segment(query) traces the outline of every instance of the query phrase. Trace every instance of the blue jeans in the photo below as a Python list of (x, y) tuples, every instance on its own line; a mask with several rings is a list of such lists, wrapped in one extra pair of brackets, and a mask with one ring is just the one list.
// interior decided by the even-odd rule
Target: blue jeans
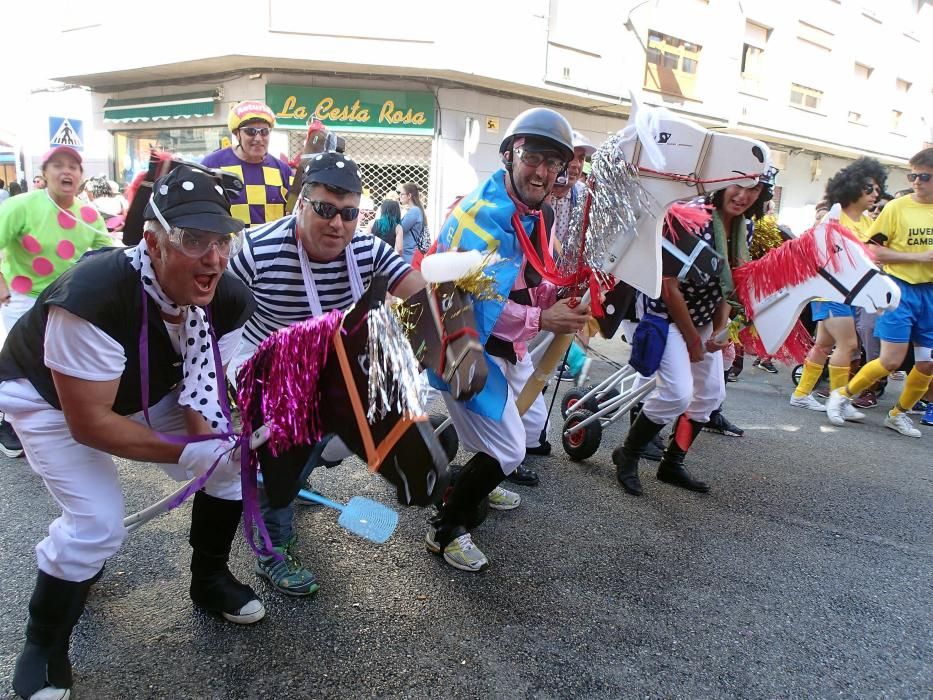
[[(293, 536), (294, 512), (294, 502), (290, 502), (287, 506), (276, 508), (269, 505), (265, 490), (261, 486), (258, 491), (260, 508), (273, 547), (284, 547)], [(321, 455), (331, 436), (328, 435), (314, 445), (307, 461), (298, 478), (299, 483), (303, 485), (315, 467), (321, 463)]]

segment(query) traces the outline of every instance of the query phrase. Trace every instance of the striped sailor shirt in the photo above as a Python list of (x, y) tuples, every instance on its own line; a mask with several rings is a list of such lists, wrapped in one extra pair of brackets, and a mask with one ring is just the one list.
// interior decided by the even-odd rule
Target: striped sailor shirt
[[(251, 289), (258, 306), (244, 327), (244, 342), (257, 346), (273, 332), (311, 317), (312, 313), (303, 281), (295, 228), (297, 218), (293, 215), (247, 231), (242, 251), (230, 260), (229, 269)], [(392, 248), (379, 238), (365, 233), (357, 233), (350, 242), (364, 288), (368, 286), (373, 276), (379, 272), (389, 277), (389, 289), (393, 290), (411, 269)], [(322, 310), (347, 309), (354, 303), (345, 256), (341, 255), (332, 261), (324, 262), (309, 260)]]

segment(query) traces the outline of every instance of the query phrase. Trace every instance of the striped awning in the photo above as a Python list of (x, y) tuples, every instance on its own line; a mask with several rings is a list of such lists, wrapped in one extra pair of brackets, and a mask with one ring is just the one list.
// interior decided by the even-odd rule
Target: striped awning
[(118, 100), (110, 98), (104, 105), (104, 121), (129, 122), (163, 120), (213, 116), (215, 109), (215, 105), (219, 98), (217, 91), (200, 92)]

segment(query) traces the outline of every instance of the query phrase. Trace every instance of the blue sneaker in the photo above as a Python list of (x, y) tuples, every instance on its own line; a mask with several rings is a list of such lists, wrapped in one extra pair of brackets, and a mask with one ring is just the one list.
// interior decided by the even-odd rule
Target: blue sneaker
[(929, 402), (923, 416), (920, 421), (922, 425), (933, 426), (933, 402)]
[(914, 406), (906, 413), (914, 415), (920, 415), (925, 414), (929, 407), (928, 401), (921, 399), (914, 404)]

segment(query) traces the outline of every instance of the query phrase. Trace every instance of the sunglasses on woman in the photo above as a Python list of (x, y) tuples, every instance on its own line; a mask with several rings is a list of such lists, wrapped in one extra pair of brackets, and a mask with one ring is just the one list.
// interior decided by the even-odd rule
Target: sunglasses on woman
[(913, 183), (914, 181), (919, 179), (920, 182), (926, 183), (930, 181), (933, 176), (929, 173), (908, 173), (906, 177), (907, 177), (908, 182)]
[(258, 136), (267, 137), (270, 133), (270, 127), (249, 127), (241, 127), (240, 130), (244, 132), (248, 135), (252, 137)]
[(314, 212), (323, 219), (330, 220), (339, 214), (343, 221), (350, 222), (357, 219), (360, 211), (359, 207), (350, 207), (340, 208), (330, 203), (316, 200), (304, 199), (311, 207)]

